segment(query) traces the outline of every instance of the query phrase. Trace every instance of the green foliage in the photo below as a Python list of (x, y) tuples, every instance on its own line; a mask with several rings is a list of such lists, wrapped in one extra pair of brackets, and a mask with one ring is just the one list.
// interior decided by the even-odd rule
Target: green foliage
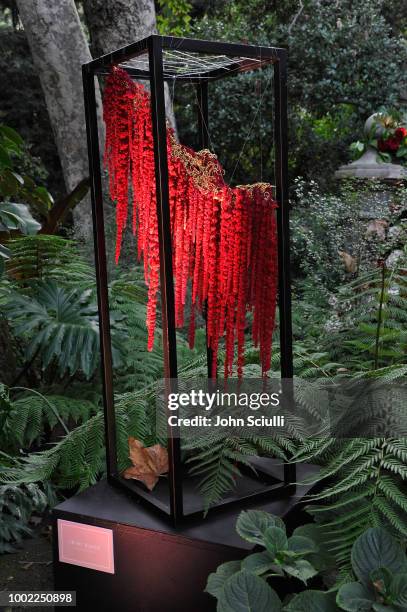
[(43, 370), (55, 360), (60, 376), (67, 372), (73, 376), (80, 368), (87, 378), (91, 377), (95, 370), (99, 361), (99, 336), (96, 306), (89, 302), (89, 293), (74, 289), (68, 290), (60, 286), (53, 280), (43, 280), (30, 283), (30, 291), (25, 294), (13, 294), (5, 310), (17, 336), (29, 339), (24, 358), (29, 363), (37, 354), (41, 354)]
[(282, 520), (265, 512), (253, 510), (241, 513), (237, 521), (236, 529), (240, 536), (246, 540), (257, 544), (265, 548), (265, 552), (255, 553), (245, 558), (242, 563), (242, 568), (257, 575), (265, 577), (278, 576), (293, 576), (306, 584), (309, 579), (316, 575), (317, 571), (312, 565), (307, 558), (311, 554), (317, 554), (318, 548), (315, 542), (307, 536), (295, 534), (291, 538), (287, 538), (285, 526)]
[[(348, 148), (370, 114), (383, 106), (397, 106), (406, 85), (406, 77), (403, 65), (405, 55), (404, 38), (392, 26), (394, 19), (389, 3), (382, 0), (363, 0), (356, 3), (349, 0), (333, 3), (328, 0), (306, 0), (300, 5), (296, 2), (282, 3), (251, 0), (247, 2), (220, 2), (192, 25), (194, 35), (206, 39), (249, 42), (289, 47), (289, 160), (291, 176), (303, 176), (326, 185), (332, 183), (333, 173), (341, 163), (348, 161)], [(265, 170), (265, 175), (271, 176), (272, 135), (268, 125), (271, 114), (271, 95), (264, 96), (261, 112), (256, 113), (262, 93), (265, 89), (268, 77), (266, 69), (262, 75), (256, 72), (213, 84), (211, 90), (210, 113), (210, 135), (213, 148), (230, 174), (240, 154), (239, 164), (235, 174), (236, 181), (247, 183), (255, 174), (258, 181), (261, 165)], [(191, 99), (180, 98), (180, 106), (175, 109), (187, 117), (186, 125), (195, 125)], [(193, 143), (192, 134), (184, 131), (180, 121), (181, 140), (188, 139)], [(242, 150), (248, 133), (250, 137)]]
[(0, 232), (5, 232), (9, 234), (13, 231), (21, 231), (22, 233), (27, 235), (34, 234), (40, 229), (40, 225), (32, 216), (27, 206), (23, 204), (9, 202), (1, 203), (0, 214)]
[[(349, 557), (352, 546), (356, 539), (369, 527), (384, 526), (400, 539), (407, 536), (405, 517), (407, 502), (405, 491), (407, 475), (407, 440), (381, 439), (354, 439), (344, 442), (336, 442), (331, 439), (325, 449), (325, 456), (331, 457), (321, 471), (319, 478), (330, 478), (334, 484), (325, 486), (321, 492), (312, 496), (311, 501), (319, 503), (310, 505), (308, 509), (322, 529), (328, 547), (334, 556), (344, 576), (349, 570)], [(297, 458), (305, 461), (315, 453), (315, 448), (298, 454)]]
[(261, 612), (267, 612), (271, 610), (278, 612), (282, 609), (280, 600), (277, 594), (259, 577), (245, 570), (241, 570), (229, 578), (224, 584), (218, 600), (217, 610), (220, 612), (250, 612), (254, 610)]
[(351, 557), (353, 571), (358, 581), (344, 584), (339, 588), (336, 600), (340, 609), (350, 612), (361, 610), (383, 611), (387, 610), (400, 611), (406, 609), (407, 603), (407, 558), (404, 551), (396, 541), (382, 528), (369, 529), (360, 536), (353, 545)]
[(234, 489), (237, 478), (241, 476), (241, 471), (239, 467), (245, 466), (253, 470), (250, 458), (256, 455), (261, 454), (277, 456), (282, 459), (286, 458), (285, 448), (292, 450), (293, 446), (289, 440), (277, 437), (267, 437), (253, 436), (242, 439), (234, 437), (224, 437), (217, 435), (211, 436), (207, 435), (203, 438), (195, 439), (184, 443), (184, 449), (189, 455), (187, 461), (190, 465), (189, 471), (190, 475), (198, 479), (197, 486), (204, 499), (205, 512), (224, 497), (226, 493)]
[(263, 511), (251, 510), (240, 513), (236, 525), (236, 529), (239, 535), (248, 542), (253, 543), (264, 548), (264, 552), (256, 552), (248, 556), (241, 562), (228, 562), (218, 567), (217, 571), (208, 577), (206, 591), (218, 599), (217, 609), (221, 612), (225, 612), (229, 610), (250, 610), (255, 612), (265, 610), (283, 610), (281, 602), (275, 591), (267, 584), (266, 579), (274, 577), (294, 577), (306, 584), (309, 579), (316, 575), (317, 571), (307, 559), (308, 554), (318, 554), (318, 548), (313, 539), (295, 533), (288, 539), (284, 522), (278, 517)]
[(0, 276), (4, 270), (4, 261), (10, 257), (10, 251), (6, 244), (12, 235), (21, 234), (35, 234), (41, 227), (31, 214), (27, 205), (22, 203), (11, 202), (9, 198), (16, 199), (30, 200), (34, 203), (37, 203), (45, 198), (48, 192), (43, 193), (28, 176), (21, 176), (14, 168), (15, 160), (23, 155), (23, 142), (20, 136), (10, 127), (0, 124)]
[(383, 612), (387, 610), (395, 612), (404, 610), (407, 603), (407, 558), (405, 552), (398, 542), (383, 528), (370, 528), (363, 532), (354, 543), (350, 554), (353, 572), (348, 581), (337, 588), (326, 591), (304, 590), (299, 593), (297, 588), (282, 602), (273, 588), (275, 577), (297, 577), (305, 583), (318, 573), (309, 560), (326, 555), (322, 543), (307, 536), (303, 533), (315, 533), (315, 525), (305, 525), (296, 529), (291, 537), (287, 537), (284, 523), (280, 518), (263, 511), (249, 510), (239, 514), (236, 526), (239, 535), (251, 543), (262, 546), (266, 550), (249, 554), (243, 561), (230, 561), (221, 565), (208, 578), (206, 591), (217, 599), (217, 611), (222, 612), (238, 610), (256, 612), (279, 610), (286, 612), (337, 612), (344, 610), (349, 612), (368, 611)]
[[(385, 216), (385, 224), (397, 224), (401, 206), (394, 206), (393, 212), (384, 209), (383, 200), (390, 197), (396, 201), (400, 199), (405, 202), (406, 192), (404, 187), (394, 187), (390, 194), (385, 185), (373, 180), (368, 182), (356, 180), (342, 181), (337, 194), (327, 194), (313, 181), (298, 179), (294, 182), (293, 201), (293, 211), (291, 221), (293, 256), (293, 263), (299, 277), (297, 284), (301, 289), (300, 278), (306, 278), (307, 286), (313, 285), (326, 296), (354, 274), (369, 271), (379, 258), (384, 256), (393, 245), (388, 235), (377, 233), (375, 224), (369, 224), (364, 217), (365, 210), (374, 211), (373, 216)], [(343, 259), (345, 253), (350, 255), (355, 261), (355, 272), (346, 271)], [(403, 235), (398, 242), (403, 243)]]
[(157, 27), (161, 35), (184, 36), (190, 31), (191, 9), (191, 4), (186, 0), (158, 0), (159, 11), (157, 14)]
[(25, 285), (29, 280), (52, 279), (62, 286), (86, 289), (94, 284), (94, 272), (88, 263), (83, 261), (80, 255), (78, 245), (73, 241), (58, 236), (44, 235), (34, 235), (20, 238), (9, 242), (10, 259), (7, 263), (7, 269), (8, 277), (16, 283)]
[(13, 485), (0, 485), (0, 511), (2, 518), (0, 522), (0, 554), (15, 551), (15, 545), (19, 543), (23, 537), (32, 534), (28, 524), (33, 513), (41, 513), (48, 505), (49, 497), (42, 489), (39, 485), (31, 483), (23, 486)]
[(55, 194), (62, 193), (63, 177), (42, 88), (33, 62), (25, 31), (3, 26), (0, 30), (0, 70), (3, 77), (0, 95), (1, 120), (16, 130), (31, 147), (25, 147), (25, 155), (18, 160), (17, 172), (22, 175), (28, 175), (37, 183), (44, 185), (46, 180), (48, 189)]
[(58, 424), (62, 426), (62, 432), (67, 433), (67, 424), (76, 425), (87, 420), (96, 412), (97, 408), (92, 402), (88, 400), (71, 398), (66, 396), (50, 395), (44, 395), (32, 390), (28, 390), (22, 396), (9, 403), (6, 410), (4, 406), (1, 411), (2, 441), (2, 448), (15, 451), (20, 448), (29, 448), (35, 440), (39, 444), (46, 430), (53, 430)]
[(284, 608), (284, 612), (335, 612), (340, 609), (336, 607), (335, 594), (336, 593), (313, 590), (306, 590), (294, 596)]
[(161, 333), (159, 328), (156, 332), (156, 345), (153, 351), (147, 351), (146, 308), (147, 294), (142, 269), (137, 269), (131, 274), (122, 275), (110, 284), (110, 298), (111, 308), (121, 316), (124, 323), (122, 331), (121, 351), (123, 356), (123, 360), (121, 368), (115, 372), (115, 383), (120, 390), (130, 392), (148, 385), (162, 377), (163, 367), (163, 357), (161, 345)]
[[(395, 368), (405, 363), (407, 345), (406, 316), (407, 308), (407, 282), (405, 258), (401, 258), (393, 268), (388, 268), (385, 264), (373, 270), (360, 275), (356, 280), (351, 282), (338, 293), (339, 307), (342, 311), (341, 323), (335, 335), (340, 342), (342, 360), (348, 369), (370, 372), (371, 376), (378, 376), (377, 369), (389, 368), (389, 373)], [(385, 371), (380, 374), (385, 377)], [(333, 350), (333, 354), (338, 352)]]
[(45, 215), (54, 202), (47, 189), (42, 186), (38, 186), (30, 176), (17, 172), (16, 167), (18, 160), (23, 157), (25, 153), (24, 142), (20, 135), (14, 130), (8, 126), (0, 124), (0, 196), (7, 201), (11, 199), (16, 199), (30, 204), (37, 210)]
[(289, 28), (282, 28), (289, 36), (292, 86), (300, 103), (307, 108), (318, 108), (321, 113), (330, 111), (332, 107), (344, 102), (352, 105), (367, 118), (372, 111), (382, 106), (396, 106), (405, 81), (401, 68), (404, 56), (403, 37), (393, 36), (383, 14), (386, 3), (381, 0), (361, 0), (356, 4), (348, 0), (335, 4), (328, 1), (309, 0), (289, 33)]
[[(31, 483), (53, 482), (59, 488), (84, 489), (95, 482), (104, 473), (105, 467), (104, 434), (103, 412), (98, 412), (71, 431), (50, 448), (23, 456), (17, 465), (3, 469), (0, 475), (0, 482), (19, 485)], [(124, 394), (116, 398), (116, 419), (119, 469), (124, 469), (128, 464), (128, 448), (127, 441), (129, 432), (142, 441), (149, 443), (150, 430), (146, 413), (146, 404), (143, 392)]]
[[(326, 547), (334, 554), (343, 575), (349, 572), (349, 554), (355, 540), (369, 527), (384, 526), (401, 539), (407, 536), (405, 513), (407, 509), (407, 498), (405, 492), (407, 473), (407, 439), (355, 439), (336, 441), (330, 438), (319, 440), (304, 440), (296, 456), (297, 461), (318, 461), (324, 465), (318, 478), (326, 482), (321, 492), (312, 497), (314, 504), (308, 509), (321, 527)], [(351, 379), (373, 378), (386, 383), (403, 379), (407, 371), (405, 360), (406, 350), (405, 323), (406, 301), (406, 280), (404, 262), (401, 258), (395, 268), (380, 267), (360, 275), (357, 279), (346, 284), (338, 291), (339, 325), (337, 329), (329, 328), (329, 335), (323, 340), (329, 358), (335, 365), (333, 371), (326, 370), (329, 376), (335, 375), (337, 370)], [(315, 363), (309, 375), (321, 375), (319, 365)], [(343, 364), (339, 369), (338, 360)]]

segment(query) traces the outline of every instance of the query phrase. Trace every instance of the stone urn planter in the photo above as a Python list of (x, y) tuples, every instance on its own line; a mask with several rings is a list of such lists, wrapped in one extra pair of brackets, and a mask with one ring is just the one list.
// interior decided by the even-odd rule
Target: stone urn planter
[[(364, 179), (369, 179), (398, 181), (407, 179), (407, 169), (400, 164), (384, 162), (378, 158), (378, 152), (373, 146), (368, 145), (363, 155), (358, 159), (348, 164), (341, 166), (335, 174), (336, 178), (341, 179), (353, 177)], [(370, 135), (374, 138), (380, 139), (384, 130), (384, 126), (377, 121), (377, 114), (372, 114), (365, 123), (364, 132), (367, 139)], [(375, 128), (373, 134), (372, 133), (372, 128)]]
[[(367, 219), (374, 219), (386, 217), (389, 212), (389, 206), (392, 201), (392, 197), (393, 187), (407, 180), (407, 169), (400, 164), (381, 161), (379, 157), (377, 149), (370, 145), (367, 145), (366, 149), (360, 158), (350, 163), (341, 166), (335, 173), (335, 178), (340, 179), (349, 179), (353, 178), (368, 181), (376, 181), (381, 184), (380, 196), (371, 198), (368, 193), (361, 191), (361, 217)], [(385, 128), (378, 120), (377, 114), (373, 114), (366, 120), (364, 128), (364, 133), (367, 140), (369, 136), (380, 140)]]

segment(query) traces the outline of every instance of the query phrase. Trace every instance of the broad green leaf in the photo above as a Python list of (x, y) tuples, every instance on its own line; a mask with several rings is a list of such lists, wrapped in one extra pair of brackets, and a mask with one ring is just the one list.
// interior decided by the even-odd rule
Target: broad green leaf
[(288, 563), (283, 563), (282, 566), (283, 570), (288, 574), (293, 576), (300, 580), (306, 584), (309, 579), (313, 577), (318, 573), (316, 569), (312, 566), (310, 562), (304, 559), (296, 559)]
[(331, 593), (313, 590), (307, 590), (293, 597), (284, 608), (284, 612), (336, 612), (340, 610), (337, 605), (335, 599), (335, 593)]
[(256, 544), (264, 545), (264, 534), (267, 529), (275, 526), (285, 531), (285, 526), (282, 519), (264, 511), (254, 510), (250, 510), (241, 512), (237, 520), (236, 527), (237, 532), (243, 539)]
[(51, 208), (50, 207), (53, 203), (53, 199), (51, 195), (46, 188), (41, 186), (37, 186), (34, 190), (33, 194), (41, 200), (41, 202), (45, 204), (47, 208)]
[(23, 177), (24, 183), (25, 188), (31, 191), (32, 191), (36, 188), (36, 184), (34, 180), (30, 177), (28, 175), (24, 175)]
[(339, 605), (341, 609), (347, 612), (362, 612), (371, 610), (374, 599), (373, 593), (365, 586), (357, 582), (353, 582), (341, 586), (338, 592), (336, 599), (337, 604)]
[[(242, 568), (257, 575), (263, 574), (269, 571), (274, 567), (273, 560), (269, 553), (264, 551), (265, 552), (254, 553), (245, 558), (242, 562)], [(282, 572), (280, 569), (280, 575)]]
[(308, 538), (313, 541), (317, 548), (317, 552), (307, 555), (307, 558), (314, 567), (319, 571), (324, 571), (329, 569), (335, 567), (335, 558), (329, 551), (328, 547), (325, 542), (325, 535), (321, 528), (316, 523), (310, 523), (301, 526), (295, 529), (292, 537), (299, 536)]
[(391, 582), (390, 589), (391, 597), (393, 604), (407, 609), (407, 573), (402, 573), (394, 576)]
[(317, 551), (317, 546), (313, 540), (305, 536), (294, 535), (288, 539), (288, 549), (299, 554), (305, 554), (312, 553)]
[(288, 542), (286, 534), (284, 530), (278, 527), (270, 527), (265, 530), (264, 536), (264, 545), (271, 556), (274, 558), (276, 557), (279, 551), (283, 551), (287, 550), (288, 546)]
[(61, 375), (68, 372), (72, 375), (80, 368), (88, 379), (96, 368), (99, 356), (99, 333), (97, 319), (96, 307), (90, 308), (87, 303), (82, 301), (83, 294), (77, 290), (69, 290), (60, 286), (53, 280), (48, 279), (31, 283), (31, 294), (26, 296), (20, 294), (14, 295), (5, 308), (8, 317), (14, 328), (16, 335), (30, 335), (26, 350), (25, 359), (30, 360), (38, 350), (41, 355), (44, 369), (55, 359)]
[(384, 567), (393, 573), (398, 573), (406, 568), (406, 557), (403, 551), (397, 542), (387, 531), (379, 527), (368, 529), (357, 539), (352, 548), (351, 559), (353, 569), (357, 578), (365, 584), (370, 584), (370, 574), (373, 570)]
[(280, 599), (273, 589), (261, 578), (250, 573), (242, 570), (227, 580), (218, 601), (217, 612), (280, 612), (282, 608)]
[(351, 143), (350, 148), (351, 150), (359, 153), (363, 152), (365, 148), (365, 144), (363, 142), (359, 141), (354, 141), (356, 142)]
[(20, 147), (24, 145), (24, 141), (20, 135), (12, 128), (8, 126), (4, 125), (0, 125), (0, 132), (10, 140)]
[(19, 179), (18, 180), (19, 175), (13, 172), (10, 167), (6, 167), (0, 176), (0, 180), (1, 192), (5, 197), (14, 197), (20, 195), (21, 185)]
[(41, 227), (40, 223), (35, 220), (31, 214), (28, 208), (25, 204), (8, 202), (4, 202), (0, 204), (2, 213), (10, 213), (14, 215), (19, 219), (19, 228), (24, 234), (28, 235), (32, 235), (37, 233)]
[(7, 151), (1, 144), (0, 147), (0, 167), (2, 166), (3, 168), (7, 167), (11, 167), (11, 161)]
[(241, 567), (241, 561), (230, 561), (222, 564), (217, 568), (216, 572), (210, 574), (208, 578), (207, 583), (205, 591), (218, 599), (223, 589), (224, 584), (228, 578), (239, 571)]
[(3, 208), (0, 208), (0, 217), (2, 224), (7, 231), (12, 230), (18, 229), (19, 227), (23, 226), (24, 222), (22, 218), (15, 214)]
[(392, 159), (391, 155), (389, 153), (383, 152), (379, 152), (377, 156), (377, 158), (378, 162), (389, 163), (391, 163)]

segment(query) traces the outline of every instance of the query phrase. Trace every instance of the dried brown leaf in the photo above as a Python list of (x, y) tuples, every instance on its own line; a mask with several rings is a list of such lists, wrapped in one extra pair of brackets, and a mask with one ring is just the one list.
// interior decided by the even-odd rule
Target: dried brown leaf
[(160, 475), (164, 474), (168, 472), (168, 454), (166, 449), (162, 446), (158, 444), (150, 447), (145, 447), (142, 442), (133, 437), (129, 437), (128, 441), (129, 445), (129, 457), (133, 465), (125, 470), (122, 475), (127, 479), (134, 479), (139, 480), (144, 483), (151, 492), (157, 483)]

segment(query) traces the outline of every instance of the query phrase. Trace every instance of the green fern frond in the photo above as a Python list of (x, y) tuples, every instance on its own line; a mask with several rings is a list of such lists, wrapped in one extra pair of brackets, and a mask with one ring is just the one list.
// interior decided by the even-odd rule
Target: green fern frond
[(381, 438), (372, 440), (352, 440), (342, 443), (342, 448), (339, 453), (321, 472), (322, 477), (335, 477), (333, 484), (325, 487), (321, 492), (311, 496), (313, 504), (307, 508), (326, 534), (329, 548), (335, 555), (340, 568), (346, 572), (349, 568), (350, 550), (355, 538), (367, 528), (374, 526), (383, 526), (391, 530), (397, 538), (405, 538), (407, 534), (407, 497), (405, 492), (407, 476), (407, 439), (394, 440)]
[(36, 234), (38, 235), (22, 237), (11, 241), (7, 244), (11, 251), (11, 256), (7, 263), (7, 276), (18, 283), (48, 278), (53, 279), (64, 286), (79, 287), (87, 288), (95, 283), (93, 268), (81, 259), (78, 247), (75, 242), (56, 236)]

